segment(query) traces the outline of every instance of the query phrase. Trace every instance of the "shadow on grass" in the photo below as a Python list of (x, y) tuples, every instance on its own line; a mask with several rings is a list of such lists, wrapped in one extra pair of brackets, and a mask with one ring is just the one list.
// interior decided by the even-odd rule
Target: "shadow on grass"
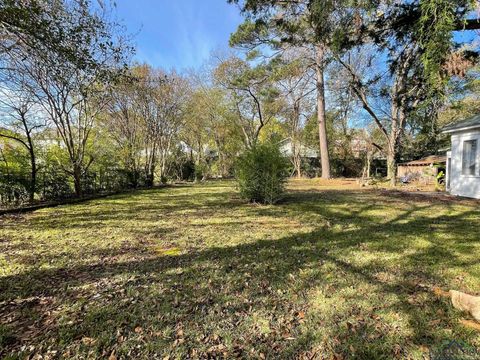
[[(441, 275), (445, 270), (474, 271), (478, 260), (478, 224), (470, 223), (480, 215), (476, 208), (463, 208), (450, 215), (451, 208), (435, 201), (413, 200), (399, 204), (399, 199), (380, 192), (323, 191), (316, 193), (293, 192), (279, 207), (248, 207), (251, 213), (268, 217), (314, 216), (323, 220), (312, 231), (291, 235), (275, 240), (263, 240), (226, 247), (216, 246), (189, 251), (173, 256), (160, 256), (141, 247), (126, 250), (136, 255), (131, 261), (113, 262), (117, 253), (97, 254), (86, 251), (85, 256), (107, 256), (104, 262), (62, 268), (32, 269), (23, 273), (0, 278), (0, 315), (13, 317), (9, 326), (15, 333), (15, 341), (10, 340), (1, 355), (17, 350), (23, 344), (36, 343), (36, 351), (45, 352), (52, 343), (68, 357), (85, 355), (106, 356), (114, 350), (118, 357), (148, 358), (157, 354), (185, 357), (298, 358), (352, 357), (364, 359), (422, 357), (421, 348), (436, 345), (451, 336), (474, 344), (478, 337), (458, 327), (456, 316), (443, 300), (437, 299), (427, 290), (430, 285), (448, 287), (452, 280)], [(181, 204), (172, 211), (198, 210), (205, 207), (206, 214), (245, 205), (225, 203), (228, 192), (217, 195), (207, 194), (201, 205), (177, 195)], [(402, 209), (397, 215), (382, 220), (376, 212), (395, 205)], [(152, 207), (134, 208), (125, 217), (142, 216)], [(156, 204), (155, 212), (171, 209), (167, 204)], [(102, 214), (108, 219), (118, 216), (118, 209)], [(77, 222), (89, 222), (92, 216), (87, 216)]]

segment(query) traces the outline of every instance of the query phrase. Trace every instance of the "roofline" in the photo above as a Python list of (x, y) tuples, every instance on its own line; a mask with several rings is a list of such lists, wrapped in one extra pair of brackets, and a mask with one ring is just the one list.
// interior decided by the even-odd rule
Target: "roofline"
[[(443, 155), (432, 155), (421, 159), (409, 161), (407, 162), (399, 163), (398, 166), (422, 166), (436, 164), (441, 164), (447, 161), (447, 156)], [(434, 157), (434, 159), (429, 160), (428, 157)]]
[(463, 127), (455, 128), (443, 130), (442, 133), (445, 134), (449, 133), (465, 131), (465, 130), (478, 129), (476, 128), (480, 129), (480, 124), (475, 125)]
[(397, 165), (400, 166), (404, 166), (408, 167), (413, 166), (429, 166), (434, 165), (441, 164), (445, 162), (446, 162), (446, 160), (444, 161), (435, 162), (431, 162), (413, 163), (402, 163)]

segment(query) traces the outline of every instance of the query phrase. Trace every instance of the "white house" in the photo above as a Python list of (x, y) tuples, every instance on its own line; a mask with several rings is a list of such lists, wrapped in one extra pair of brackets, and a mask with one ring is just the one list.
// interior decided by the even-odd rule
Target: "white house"
[[(293, 156), (294, 149), (294, 145), (290, 138), (286, 138), (280, 142), (280, 149), (284, 156), (290, 157)], [(298, 150), (301, 157), (306, 158), (317, 158), (319, 157), (319, 153), (317, 150), (304, 145), (300, 145)]]
[(443, 129), (443, 133), (451, 134), (451, 150), (447, 154), (447, 176), (446, 181), (447, 191), (454, 195), (480, 199), (480, 114), (468, 119), (448, 126)]

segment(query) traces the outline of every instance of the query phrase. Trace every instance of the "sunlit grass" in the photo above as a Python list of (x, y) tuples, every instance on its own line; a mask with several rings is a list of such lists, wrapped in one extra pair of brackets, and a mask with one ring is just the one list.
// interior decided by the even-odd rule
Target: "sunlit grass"
[(434, 297), (427, 289), (431, 286), (459, 289), (473, 293), (480, 291), (480, 211), (478, 202), (450, 200), (360, 188), (355, 182), (341, 181), (300, 180), (291, 182), (286, 200), (276, 206), (258, 206), (240, 201), (232, 182), (217, 182), (144, 191), (38, 211), (29, 214), (0, 218), (0, 325), (0, 357), (23, 358), (30, 354), (71, 358), (100, 357), (135, 358), (170, 357), (313, 358), (347, 357), (365, 358), (421, 358), (445, 340), (460, 340), (480, 348), (480, 335), (459, 325), (457, 320), (463, 315), (453, 310), (446, 300)]

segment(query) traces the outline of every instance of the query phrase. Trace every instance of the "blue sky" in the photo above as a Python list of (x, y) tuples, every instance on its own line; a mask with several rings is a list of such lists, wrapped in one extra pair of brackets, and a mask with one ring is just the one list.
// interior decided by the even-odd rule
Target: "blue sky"
[(198, 68), (208, 59), (211, 51), (219, 49), (227, 49), (229, 36), (242, 21), (237, 6), (227, 4), (227, 0), (116, 0), (117, 8), (117, 16), (126, 26), (129, 32), (135, 35), (134, 42), (137, 48), (135, 59), (141, 62), (147, 62), (154, 66), (164, 68), (168, 70), (174, 68), (181, 71), (190, 68)]

